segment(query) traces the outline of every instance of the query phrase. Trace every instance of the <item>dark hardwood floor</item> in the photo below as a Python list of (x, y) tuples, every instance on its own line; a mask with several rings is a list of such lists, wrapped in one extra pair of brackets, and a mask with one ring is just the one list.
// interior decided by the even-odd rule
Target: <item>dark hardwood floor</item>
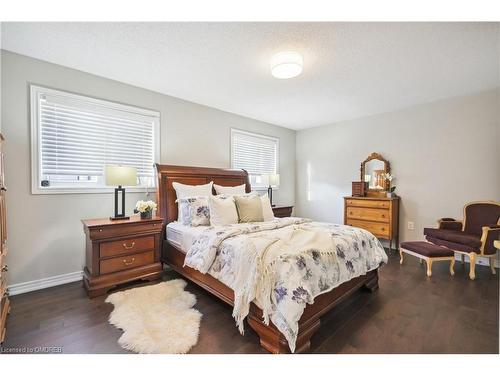
[[(359, 292), (341, 304), (323, 319), (320, 330), (312, 339), (311, 352), (318, 353), (499, 353), (499, 275), (491, 275), (488, 267), (477, 266), (477, 280), (468, 280), (468, 265), (456, 264), (454, 277), (449, 276), (447, 262), (439, 262), (433, 266), (433, 277), (428, 279), (422, 266), (413, 257), (406, 257), (404, 266), (399, 266), (399, 257), (392, 255), (387, 266), (380, 270), (380, 289), (375, 293)], [(107, 319), (113, 307), (104, 302), (105, 296), (89, 300), (80, 282), (11, 297), (12, 307), (8, 321), (5, 348), (50, 346), (62, 348), (62, 353), (127, 353), (116, 343), (122, 332), (110, 325)], [(203, 313), (199, 341), (190, 353), (266, 353), (260, 348), (256, 334), (247, 326), (245, 336), (240, 335), (231, 316), (231, 308), (191, 283), (186, 288), (197, 296), (198, 301), (195, 307)], [(180, 277), (173, 272), (166, 272), (165, 279)]]

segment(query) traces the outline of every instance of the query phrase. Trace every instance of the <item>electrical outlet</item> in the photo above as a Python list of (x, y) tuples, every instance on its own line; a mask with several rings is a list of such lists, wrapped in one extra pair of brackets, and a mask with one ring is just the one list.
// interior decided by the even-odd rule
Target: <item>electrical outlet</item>
[(408, 221), (407, 226), (408, 230), (413, 230), (415, 229), (414, 224), (414, 222), (410, 221)]

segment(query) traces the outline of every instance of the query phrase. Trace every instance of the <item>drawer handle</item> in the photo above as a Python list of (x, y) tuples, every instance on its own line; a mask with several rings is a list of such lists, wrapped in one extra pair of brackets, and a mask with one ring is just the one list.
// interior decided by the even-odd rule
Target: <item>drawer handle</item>
[(8, 265), (4, 265), (1, 270), (1, 272), (7, 272), (8, 270)]
[(123, 243), (123, 247), (126, 249), (131, 249), (135, 246), (135, 242), (133, 242), (129, 245), (128, 245), (125, 243)]
[(385, 228), (381, 228), (381, 231), (385, 231)]
[(133, 264), (135, 260), (135, 258), (131, 258), (131, 261), (129, 262), (127, 262), (126, 258), (124, 261), (123, 259), (123, 263), (127, 266), (128, 266)]
[(385, 215), (383, 214), (380, 216), (383, 218), (385, 218)]

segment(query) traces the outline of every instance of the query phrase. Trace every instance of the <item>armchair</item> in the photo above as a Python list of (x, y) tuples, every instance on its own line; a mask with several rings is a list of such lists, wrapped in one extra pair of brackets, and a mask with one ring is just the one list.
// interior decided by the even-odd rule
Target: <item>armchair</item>
[(446, 247), (461, 255), (462, 262), (464, 262), (464, 257), (468, 255), (470, 262), (470, 269), (469, 276), (471, 280), (475, 279), (475, 265), (477, 256), (485, 257), (489, 258), (489, 263), (492, 273), (495, 274), (494, 261), (497, 249), (494, 245), (494, 241), (500, 239), (500, 203), (490, 201), (488, 202), (472, 202), (464, 206), (464, 215), (463, 222), (450, 218), (443, 218), (438, 221), (438, 228), (424, 228), (424, 234), (428, 241), (438, 245)]

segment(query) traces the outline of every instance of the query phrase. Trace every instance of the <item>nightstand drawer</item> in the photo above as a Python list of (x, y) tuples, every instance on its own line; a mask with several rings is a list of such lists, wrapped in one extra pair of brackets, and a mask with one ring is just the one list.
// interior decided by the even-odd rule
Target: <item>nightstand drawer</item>
[(137, 237), (128, 239), (106, 242), (102, 242), (100, 245), (100, 258), (109, 257), (118, 255), (122, 255), (139, 252), (137, 251), (154, 250), (155, 248), (155, 239), (153, 235), (142, 237)]
[(276, 207), (272, 207), (273, 213), (275, 217), (281, 218), (286, 217), (290, 217), (292, 213), (293, 209), (293, 206), (274, 206)]
[(390, 235), (390, 228), (389, 224), (358, 220), (347, 219), (346, 224), (364, 229), (370, 232), (377, 237), (384, 238), (388, 238)]
[(120, 257), (112, 258), (100, 261), (100, 274), (106, 274), (115, 272), (122, 271), (141, 266), (154, 263), (154, 251), (152, 250), (146, 252), (134, 254), (129, 255)]
[(346, 206), (349, 207), (358, 207), (379, 208), (388, 208), (390, 207), (390, 203), (389, 201), (379, 200), (357, 199), (346, 199)]
[(389, 210), (385, 209), (371, 208), (365, 208), (347, 207), (346, 209), (347, 219), (354, 219), (374, 221), (381, 222), (389, 222), (389, 217), (390, 215)]
[(140, 235), (142, 233), (146, 233), (154, 231), (158, 231), (161, 232), (162, 228), (162, 221), (155, 222), (151, 222), (139, 223), (123, 223), (123, 225), (111, 225), (96, 227), (90, 229), (90, 238), (94, 240), (110, 238), (123, 236), (130, 235), (131, 233)]

